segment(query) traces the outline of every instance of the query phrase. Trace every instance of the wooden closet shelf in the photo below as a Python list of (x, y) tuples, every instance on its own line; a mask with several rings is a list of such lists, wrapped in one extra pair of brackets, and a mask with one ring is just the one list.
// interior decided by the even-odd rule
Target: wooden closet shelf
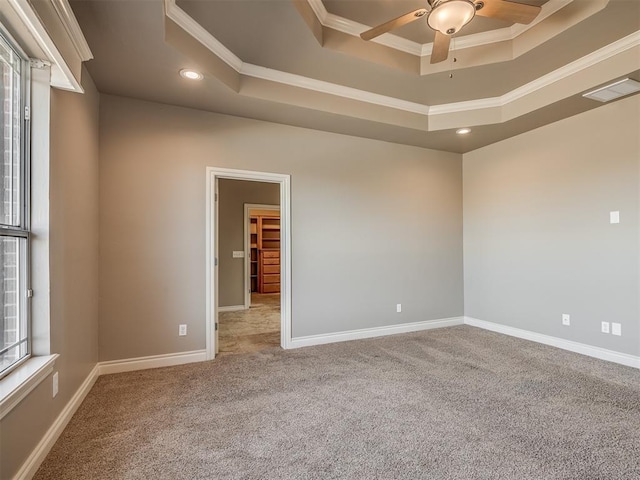
[[(252, 235), (250, 239), (251, 247), (251, 266), (257, 263), (257, 275), (253, 275), (255, 269), (251, 273), (251, 291), (256, 291), (260, 293), (280, 293), (280, 247), (281, 243), (280, 234), (280, 220), (279, 216), (259, 215), (251, 218), (251, 231)], [(258, 235), (253, 235), (254, 231)]]

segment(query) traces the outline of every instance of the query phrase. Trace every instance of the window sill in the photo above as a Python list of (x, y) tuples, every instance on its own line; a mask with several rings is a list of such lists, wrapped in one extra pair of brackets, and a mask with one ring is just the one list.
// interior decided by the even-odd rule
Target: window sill
[(4, 378), (0, 380), (0, 421), (14, 408), (53, 371), (58, 354), (32, 357), (23, 364)]

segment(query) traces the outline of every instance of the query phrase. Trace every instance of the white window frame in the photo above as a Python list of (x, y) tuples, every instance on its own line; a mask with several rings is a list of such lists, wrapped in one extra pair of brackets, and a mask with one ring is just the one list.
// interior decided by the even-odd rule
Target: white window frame
[(19, 200), (20, 216), (20, 226), (14, 226), (0, 225), (0, 237), (24, 239), (25, 249), (20, 260), (17, 285), (21, 308), (19, 314), (25, 317), (19, 321), (26, 325), (26, 336), (17, 339), (16, 343), (0, 349), (1, 354), (22, 343), (26, 342), (26, 354), (0, 372), (0, 379), (6, 376), (28, 360), (32, 354), (31, 343), (31, 335), (30, 294), (31, 290), (30, 277), (30, 243), (30, 135), (30, 62), (27, 56), (17, 43), (4, 29), (0, 27), (0, 36), (5, 43), (21, 60), (20, 83), (20, 158), (20, 196)]

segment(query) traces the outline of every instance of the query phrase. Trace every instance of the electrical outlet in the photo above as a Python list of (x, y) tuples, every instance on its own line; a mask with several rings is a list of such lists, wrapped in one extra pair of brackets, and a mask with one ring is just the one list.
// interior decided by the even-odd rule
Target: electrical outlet
[(601, 332), (606, 334), (610, 333), (610, 323), (608, 322), (603, 322), (605, 321), (601, 322)]
[(187, 334), (187, 325), (185, 324), (180, 324), (179, 327), (179, 336), (186, 336)]
[(570, 315), (568, 314), (562, 314), (562, 324), (566, 326), (570, 326)]
[(620, 336), (622, 335), (621, 330), (621, 324), (619, 323), (612, 323), (611, 326), (611, 332), (613, 335)]
[(396, 307), (396, 311), (397, 313), (401, 313), (402, 309), (402, 305), (401, 304), (397, 304)]
[(59, 383), (58, 372), (55, 372), (53, 375), (52, 380), (53, 378), (53, 387), (52, 396), (55, 398), (57, 396), (59, 388)]

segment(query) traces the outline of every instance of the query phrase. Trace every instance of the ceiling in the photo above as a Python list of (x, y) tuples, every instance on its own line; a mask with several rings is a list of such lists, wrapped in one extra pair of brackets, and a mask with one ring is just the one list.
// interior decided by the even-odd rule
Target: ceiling
[[(186, 107), (455, 152), (465, 152), (602, 105), (581, 97), (583, 92), (628, 75), (640, 81), (640, 3), (636, 0), (530, 0), (525, 3), (544, 6), (538, 20), (530, 27), (477, 17), (456, 37), (451, 60), (433, 66), (428, 63), (433, 36), (421, 19), (369, 43), (359, 39), (358, 32), (425, 5), (424, 1), (404, 0), (173, 0), (71, 0), (71, 5), (95, 57), (86, 65), (100, 92)], [(205, 74), (202, 81), (188, 81), (177, 75), (181, 68), (195, 68)], [(462, 137), (455, 134), (456, 128), (470, 125), (472, 134)]]

